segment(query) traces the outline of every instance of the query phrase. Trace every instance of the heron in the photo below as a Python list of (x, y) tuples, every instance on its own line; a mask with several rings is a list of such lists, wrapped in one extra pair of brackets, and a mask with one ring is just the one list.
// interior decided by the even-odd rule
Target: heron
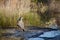
[(24, 31), (25, 31), (23, 19), (23, 17), (21, 17), (17, 20), (17, 24), (18, 28), (20, 28)]

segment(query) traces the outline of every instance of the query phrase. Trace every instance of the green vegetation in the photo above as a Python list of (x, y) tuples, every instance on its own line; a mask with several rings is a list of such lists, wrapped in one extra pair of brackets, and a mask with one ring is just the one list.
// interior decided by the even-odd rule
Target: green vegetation
[[(51, 19), (52, 16), (51, 16), (51, 13), (50, 12), (47, 4), (49, 0), (45, 0), (45, 1), (44, 0), (32, 0), (35, 5), (32, 5), (33, 6), (32, 9), (33, 9), (33, 12), (36, 12), (38, 16), (39, 16), (40, 18), (39, 18), (40, 19), (40, 24), (42, 24), (40, 25), (41, 26), (41, 25), (45, 25), (46, 22), (49, 22), (50, 19)], [(36, 7), (36, 6), (38, 6)], [(36, 9), (37, 9), (37, 10)], [(36, 10), (36, 11), (35, 10)]]
[[(47, 21), (48, 23), (51, 18), (52, 17), (50, 13), (49, 14), (49, 9), (47, 4), (48, 0), (43, 1), (45, 0), (30, 0), (32, 1), (32, 5), (31, 9), (33, 9), (33, 11), (32, 12), (24, 13), (25, 14), (21, 13), (22, 14), (24, 14), (20, 16), (23, 16), (24, 20), (25, 26), (44, 26)], [(19, 17), (19, 10), (17, 10), (17, 11), (12, 13), (12, 12), (7, 11), (3, 10), (0, 10), (0, 27), (18, 27), (16, 26), (17, 24), (17, 20)], [(35, 11), (34, 12), (34, 10), (35, 10)]]
[[(9, 15), (10, 13), (8, 14), (8, 12), (0, 11), (0, 25), (1, 27), (16, 27), (17, 24), (18, 14), (16, 13), (14, 15)], [(36, 25), (37, 26), (37, 25), (40, 25), (40, 21), (38, 15), (36, 13), (26, 13), (26, 15), (22, 15), (24, 17), (24, 21), (26, 25)], [(29, 22), (27, 23), (27, 22)], [(6, 14), (7, 14), (7, 15)], [(9, 16), (8, 15), (9, 15)], [(28, 24), (29, 23), (29, 24)]]
[(24, 16), (23, 14), (24, 18), (25, 25), (27, 25), (30, 26), (28, 25), (33, 26), (40, 26), (40, 17), (36, 14), (38, 13), (33, 13), (29, 12), (31, 13), (26, 13)]
[(17, 14), (14, 15), (10, 15), (10, 12), (8, 15), (8, 12), (2, 11), (0, 11), (0, 27), (12, 27), (12, 26), (16, 27), (16, 24), (18, 16)]
[[(46, 21), (50, 20), (49, 19), (48, 15), (49, 16), (50, 15), (45, 14), (42, 16), (41, 14), (41, 16), (36, 13), (32, 12), (27, 12), (29, 13), (25, 13), (22, 15), (20, 16), (23, 16), (24, 19), (23, 20), (25, 24), (25, 26), (44, 26)], [(19, 17), (18, 16), (19, 14), (15, 12), (11, 14), (13, 14), (14, 15), (9, 15), (10, 13), (8, 15), (8, 12), (2, 11), (0, 11), (0, 27), (17, 27), (17, 20)], [(6, 14), (7, 14), (7, 15), (6, 16)], [(46, 20), (46, 18), (47, 18), (47, 19)]]
[(50, 14), (44, 13), (46, 14), (40, 15), (36, 14), (38, 13), (28, 12), (30, 13), (27, 13), (23, 15), (24, 19), (25, 26), (40, 26), (44, 27), (46, 24), (47, 21), (48, 23), (51, 17)]
[[(16, 26), (17, 24), (17, 19), (19, 18), (17, 13), (16, 13), (13, 15), (9, 15), (9, 16), (5, 14), (9, 13), (7, 12), (0, 11), (0, 27), (18, 27)], [(40, 17), (37, 13), (27, 12), (29, 13), (24, 13), (26, 14), (22, 15), (24, 19), (23, 22), (24, 20), (25, 26), (40, 26), (42, 22), (41, 23)]]

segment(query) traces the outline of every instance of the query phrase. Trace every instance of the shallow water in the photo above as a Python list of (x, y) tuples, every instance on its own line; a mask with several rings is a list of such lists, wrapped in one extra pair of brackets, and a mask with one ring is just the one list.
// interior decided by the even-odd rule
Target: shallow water
[(30, 38), (27, 40), (45, 40), (42, 38)]
[[(0, 34), (3, 34), (1, 36), (3, 40), (3, 37), (10, 39), (8, 38), (13, 38), (11, 40), (15, 39), (14, 40), (16, 39), (17, 40), (17, 39), (20, 40), (20, 38), (24, 38), (26, 40), (60, 40), (60, 30), (54, 30), (48, 31), (48, 28), (47, 31), (41, 30), (32, 30), (24, 31), (24, 32), (19, 30), (13, 29), (6, 29), (6, 30), (5, 34), (4, 32)], [(5, 40), (6, 40), (6, 39), (5, 38)]]
[(60, 30), (56, 30), (58, 31), (55, 30), (54, 31), (44, 32), (45, 33), (39, 36), (40, 37), (47, 37), (49, 38), (52, 37), (50, 38), (55, 37), (59, 35), (60, 35)]

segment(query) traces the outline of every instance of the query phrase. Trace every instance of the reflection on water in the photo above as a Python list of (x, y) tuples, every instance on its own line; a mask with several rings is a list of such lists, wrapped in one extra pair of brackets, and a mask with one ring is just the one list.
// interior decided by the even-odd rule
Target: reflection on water
[[(14, 40), (25, 40), (23, 39), (30, 40), (49, 40), (51, 37), (52, 39), (51, 40), (60, 40), (60, 30), (52, 30), (48, 31), (40, 30), (33, 30), (35, 31), (32, 30), (23, 32), (23, 31), (12, 29), (7, 29), (3, 31), (6, 31), (0, 34), (2, 34), (0, 38), (1, 38), (1, 40), (4, 40), (2, 39), (6, 40), (11, 40), (9, 39)], [(45, 38), (46, 38), (47, 39), (45, 39)]]
[(30, 40), (45, 40), (42, 38), (29, 38), (31, 39), (27, 39)]
[(40, 37), (55, 37), (59, 35), (60, 35), (60, 30), (56, 30), (58, 31), (54, 31), (44, 32), (45, 33), (39, 36)]

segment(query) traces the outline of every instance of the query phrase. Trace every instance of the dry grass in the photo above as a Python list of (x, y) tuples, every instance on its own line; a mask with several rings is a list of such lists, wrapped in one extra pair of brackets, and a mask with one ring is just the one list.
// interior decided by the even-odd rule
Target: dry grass
[[(19, 13), (16, 12), (18, 11), (13, 12), (13, 13), (8, 11), (2, 10), (0, 10), (0, 27), (17, 27), (17, 20), (19, 17)], [(25, 26), (43, 26), (44, 25), (41, 20), (39, 15), (37, 13), (27, 12), (29, 13), (25, 13), (22, 15), (20, 16), (23, 16), (24, 19), (23, 20), (25, 24)]]
[[(19, 14), (15, 12), (14, 13), (5, 11), (6, 10), (0, 10), (0, 26), (3, 27), (16, 27), (17, 23), (17, 19), (19, 18)], [(36, 26), (40, 26), (40, 17), (36, 14), (38, 13), (34, 13), (28, 12), (29, 13), (25, 13), (22, 15), (24, 19), (25, 26), (32, 26), (30, 25)]]
[(23, 18), (24, 16), (24, 21), (25, 25), (30, 26), (40, 26), (40, 17), (36, 14), (38, 13), (30, 13), (32, 12), (28, 13), (24, 14)]
[[(3, 27), (10, 27), (8, 26), (12, 27), (10, 26), (16, 26), (16, 24), (18, 16), (15, 12), (15, 14), (13, 13), (7, 12), (2, 10), (2, 12), (0, 9), (0, 26)], [(13, 15), (12, 16), (12, 14), (13, 14)]]

